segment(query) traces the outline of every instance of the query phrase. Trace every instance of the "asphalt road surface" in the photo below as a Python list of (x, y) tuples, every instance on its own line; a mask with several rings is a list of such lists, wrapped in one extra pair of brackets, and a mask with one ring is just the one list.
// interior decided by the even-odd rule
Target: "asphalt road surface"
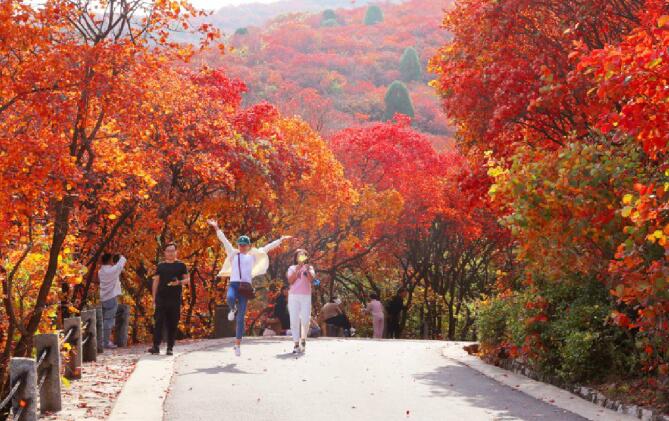
[(216, 347), (183, 355), (177, 361), (170, 391), (164, 405), (166, 421), (214, 421), (223, 420), (256, 421), (369, 421), (420, 420), (433, 421), (524, 420), (561, 421), (584, 420), (578, 416), (500, 384), (462, 365), (441, 355), (444, 342), (349, 339), (318, 339), (308, 342), (306, 353), (297, 358), (291, 354), (293, 344), (289, 339), (249, 338), (242, 344), (242, 357), (235, 357), (231, 345)]

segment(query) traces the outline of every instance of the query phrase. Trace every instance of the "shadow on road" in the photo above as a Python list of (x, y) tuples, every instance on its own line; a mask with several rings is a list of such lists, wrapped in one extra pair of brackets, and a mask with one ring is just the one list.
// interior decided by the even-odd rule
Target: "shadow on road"
[(182, 376), (197, 374), (212, 374), (212, 375), (224, 373), (243, 374), (259, 374), (257, 373), (252, 373), (241, 370), (236, 367), (236, 363), (232, 363), (224, 366), (220, 366), (207, 368), (198, 368), (191, 372), (181, 373), (177, 375)]
[(520, 419), (530, 421), (580, 421), (585, 419), (579, 416), (563, 410), (543, 401), (539, 401), (517, 390), (499, 383), (467, 367), (455, 363), (451, 365), (440, 367), (431, 372), (414, 374), (414, 378), (430, 386), (432, 396), (437, 398), (454, 397), (467, 400), (477, 407), (490, 409), (498, 413), (494, 420), (516, 420)]
[(285, 360), (293, 359), (297, 360), (297, 359), (301, 358), (306, 354), (301, 353), (297, 354), (293, 354), (292, 351), (290, 352), (281, 354), (277, 354), (275, 358)]

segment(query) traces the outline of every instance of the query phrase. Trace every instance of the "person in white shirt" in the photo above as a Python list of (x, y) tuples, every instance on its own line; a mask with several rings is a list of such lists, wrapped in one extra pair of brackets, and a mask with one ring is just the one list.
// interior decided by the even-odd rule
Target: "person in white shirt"
[[(103, 320), (103, 347), (110, 349), (117, 348), (110, 340), (111, 332), (115, 324), (115, 318), (118, 304), (117, 297), (122, 293), (121, 289), (120, 276), (127, 261), (124, 256), (115, 256), (109, 253), (105, 253), (102, 257), (102, 265), (98, 272), (98, 276), (100, 283), (100, 301), (102, 306)], [(117, 260), (116, 264), (113, 260)]]
[(250, 238), (244, 235), (240, 236), (237, 241), (238, 249), (234, 248), (214, 219), (207, 222), (216, 230), (218, 238), (223, 245), (227, 255), (222, 268), (218, 275), (220, 277), (229, 277), (230, 281), (226, 298), (230, 311), (228, 315), (229, 320), (236, 320), (236, 338), (234, 348), (235, 355), (240, 357), (241, 353), (240, 347), (245, 325), (245, 314), (248, 301), (248, 297), (239, 292), (241, 287), (243, 291), (247, 287), (240, 284), (245, 283), (251, 286), (254, 277), (266, 274), (269, 264), (268, 252), (277, 247), (285, 240), (292, 238), (291, 236), (284, 236), (260, 248), (252, 248)]
[(384, 319), (385, 317), (383, 304), (380, 302), (378, 294), (372, 293), (370, 296), (370, 301), (365, 308), (365, 312), (369, 313), (372, 317), (373, 323), (373, 338), (378, 339), (383, 338), (384, 326)]

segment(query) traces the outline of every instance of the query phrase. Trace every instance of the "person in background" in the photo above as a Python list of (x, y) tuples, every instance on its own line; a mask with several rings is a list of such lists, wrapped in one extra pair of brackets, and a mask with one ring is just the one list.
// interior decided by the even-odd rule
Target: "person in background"
[(401, 315), (406, 309), (404, 302), (408, 294), (408, 290), (404, 287), (400, 287), (395, 296), (389, 301), (387, 306), (388, 320), (388, 338), (400, 339), (400, 327)]
[(269, 323), (265, 322), (262, 327), (261, 332), (262, 330), (262, 335), (263, 337), (276, 336), (277, 332), (276, 331), (272, 329), (272, 327)]
[(226, 299), (230, 309), (228, 320), (236, 320), (236, 337), (233, 349), (236, 356), (241, 356), (241, 342), (245, 327), (245, 317), (249, 296), (245, 295), (250, 291), (252, 296), (252, 281), (254, 277), (263, 275), (267, 272), (269, 265), (268, 252), (281, 245), (284, 240), (292, 239), (292, 236), (284, 236), (260, 248), (253, 248), (249, 237), (245, 235), (240, 236), (237, 241), (238, 249), (234, 248), (221, 229), (216, 221), (212, 219), (207, 222), (216, 232), (218, 238), (224, 247), (227, 255), (222, 268), (217, 276), (230, 278)]
[(103, 322), (103, 347), (107, 349), (113, 349), (117, 347), (110, 340), (112, 330), (115, 324), (116, 315), (118, 304), (117, 297), (122, 293), (120, 280), (120, 276), (128, 260), (123, 256), (104, 253), (101, 259), (101, 266), (98, 272), (98, 277), (100, 284), (100, 300), (102, 308)]
[(370, 296), (370, 302), (366, 305), (365, 311), (369, 313), (372, 317), (373, 325), (373, 338), (379, 339), (383, 338), (384, 326), (384, 309), (382, 304), (379, 300), (379, 296), (375, 293), (371, 293)]
[(311, 285), (316, 275), (313, 266), (307, 264), (308, 256), (306, 250), (299, 249), (295, 251), (294, 260), (294, 264), (288, 268), (286, 276), (290, 285), (290, 289), (288, 297), (288, 303), (290, 318), (290, 328), (294, 344), (293, 353), (304, 352), (311, 318)]
[(341, 307), (342, 301), (337, 297), (333, 297), (330, 302), (324, 305), (321, 311), (321, 317), (326, 323), (343, 328), (345, 337), (351, 336), (355, 334), (355, 330), (352, 326), (348, 318)]
[(309, 332), (308, 336), (312, 338), (316, 338), (321, 336), (321, 329), (317, 322), (316, 318), (312, 317), (310, 323)]
[(288, 309), (289, 291), (289, 286), (282, 286), (280, 293), (276, 300), (274, 304), (274, 312), (273, 316), (281, 322), (281, 327), (284, 332), (290, 328), (290, 317)]
[(152, 290), (155, 308), (154, 313), (154, 319), (153, 346), (147, 351), (152, 354), (160, 354), (159, 348), (162, 340), (163, 329), (165, 326), (167, 333), (167, 355), (173, 355), (173, 348), (175, 344), (177, 330), (180, 316), (182, 296), (182, 286), (191, 281), (186, 265), (182, 262), (177, 260), (177, 248), (175, 243), (169, 243), (164, 248), (164, 261), (158, 264), (153, 279)]

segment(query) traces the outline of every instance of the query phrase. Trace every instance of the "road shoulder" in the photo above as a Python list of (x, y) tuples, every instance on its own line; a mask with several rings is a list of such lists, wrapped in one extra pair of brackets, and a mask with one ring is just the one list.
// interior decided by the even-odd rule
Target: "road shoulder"
[(198, 341), (182, 345), (176, 343), (174, 356), (166, 356), (164, 348), (161, 355), (155, 355), (145, 354), (137, 361), (135, 369), (124, 386), (115, 403), (108, 421), (136, 421), (140, 413), (142, 421), (162, 421), (164, 412), (163, 406), (168, 393), (174, 371), (176, 359), (188, 353), (197, 351), (216, 346), (221, 346), (232, 342), (228, 339), (206, 340)]
[(462, 347), (471, 343), (462, 342), (452, 342), (442, 349), (443, 356), (460, 363), (500, 383), (520, 391), (536, 399), (541, 400), (562, 409), (573, 413), (592, 421), (638, 421), (638, 418), (617, 413), (611, 410), (603, 408), (585, 400), (567, 391), (554, 386), (533, 380), (526, 377), (483, 362), (480, 358), (467, 354)]

